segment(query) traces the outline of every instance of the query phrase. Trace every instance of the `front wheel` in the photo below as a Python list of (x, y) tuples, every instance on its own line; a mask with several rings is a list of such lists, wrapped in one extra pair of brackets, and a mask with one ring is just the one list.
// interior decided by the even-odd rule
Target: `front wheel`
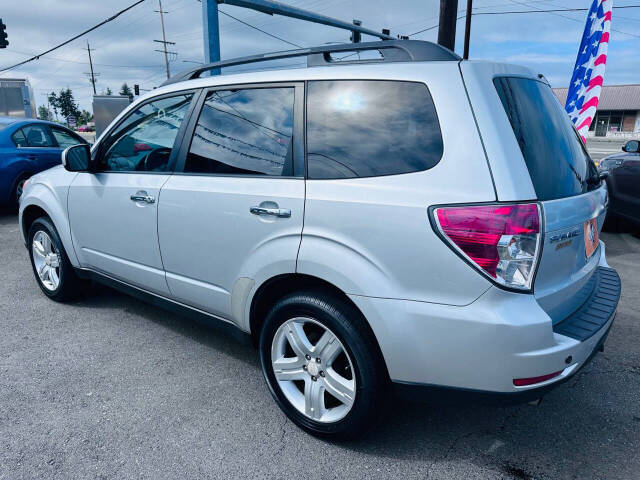
[(315, 435), (338, 439), (354, 438), (375, 423), (378, 409), (385, 395), (386, 371), (379, 354), (375, 339), (368, 326), (354, 307), (338, 299), (319, 293), (309, 292), (288, 295), (275, 305), (265, 319), (260, 338), (260, 354), (263, 373), (275, 400), (286, 415), (301, 428)]
[(40, 217), (34, 221), (29, 230), (29, 253), (35, 277), (41, 290), (50, 298), (56, 301), (65, 301), (75, 298), (79, 294), (82, 284), (81, 280), (77, 276), (67, 256), (57, 231), (48, 217)]

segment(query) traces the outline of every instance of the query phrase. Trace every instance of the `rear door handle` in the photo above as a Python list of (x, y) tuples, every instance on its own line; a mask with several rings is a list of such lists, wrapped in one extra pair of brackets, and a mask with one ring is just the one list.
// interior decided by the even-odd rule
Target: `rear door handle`
[(146, 191), (138, 191), (136, 194), (129, 196), (132, 201), (140, 202), (144, 202), (150, 204), (156, 203), (155, 202), (155, 198), (152, 196), (148, 195)]
[(291, 209), (274, 208), (262, 207), (258, 206), (250, 207), (250, 213), (257, 215), (269, 215), (278, 217), (283, 218), (287, 218), (291, 217)]

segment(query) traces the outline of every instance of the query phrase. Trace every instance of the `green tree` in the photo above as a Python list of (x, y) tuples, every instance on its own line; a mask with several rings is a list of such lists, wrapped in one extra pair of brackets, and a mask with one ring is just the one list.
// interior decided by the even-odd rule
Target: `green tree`
[(133, 100), (133, 93), (131, 89), (127, 84), (125, 81), (122, 86), (120, 91), (119, 94), (123, 96), (128, 96), (130, 100)]
[(109, 96), (113, 94), (112, 90), (107, 86), (106, 91), (103, 91), (103, 95), (109, 95)]
[(82, 110), (79, 117), (78, 122), (80, 124), (88, 124), (89, 122), (93, 120), (93, 114), (86, 110)]
[(66, 118), (70, 115), (74, 115), (76, 118), (80, 115), (79, 106), (75, 101), (73, 94), (70, 88), (65, 89), (61, 89), (58, 95), (58, 103), (62, 117)]
[(57, 120), (59, 108), (58, 99), (58, 98), (55, 92), (52, 91), (48, 96), (48, 100), (51, 107), (52, 108), (56, 118)]
[(70, 88), (62, 89), (56, 95), (53, 91), (49, 96), (49, 102), (53, 108), (57, 118), (58, 111), (66, 119), (70, 114), (78, 117), (80, 113), (78, 104), (76, 103)]
[(50, 110), (44, 105), (42, 105), (38, 107), (38, 118), (44, 120), (51, 120), (52, 116)]

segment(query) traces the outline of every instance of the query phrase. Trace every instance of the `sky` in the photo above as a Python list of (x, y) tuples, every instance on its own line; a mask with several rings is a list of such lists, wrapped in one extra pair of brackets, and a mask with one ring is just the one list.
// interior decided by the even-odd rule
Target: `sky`
[[(141, 89), (152, 89), (166, 79), (163, 53), (153, 51), (161, 46), (153, 39), (162, 39), (158, 0), (146, 0), (112, 22), (31, 63), (0, 74), (0, 78), (29, 78), (38, 105), (46, 104), (46, 93), (70, 87), (81, 108), (91, 110), (92, 88), (87, 75), (89, 71), (87, 41), (91, 45), (95, 72), (99, 73), (96, 86), (99, 95), (108, 87), (117, 94), (123, 82), (140, 85)], [(587, 11), (556, 13), (537, 13), (473, 16), (470, 58), (522, 64), (546, 76), (554, 87), (568, 87), (582, 33)], [(1, 16), (11, 44), (0, 52), (0, 69), (40, 53), (98, 23), (131, 4), (134, 0), (95, 1), (91, 0), (26, 0), (16, 1), (2, 0)], [(392, 34), (409, 35), (429, 27), (436, 27), (410, 37), (421, 40), (436, 41), (440, 0), (280, 0), (286, 3), (344, 20), (360, 19), (365, 27), (377, 30), (390, 27)], [(640, 8), (616, 9), (616, 5), (640, 5), (640, 0), (615, 0), (605, 84), (640, 83), (637, 54), (640, 50)], [(172, 74), (203, 62), (202, 5), (198, 0), (164, 0), (166, 39), (176, 43), (169, 48), (178, 54), (169, 62)], [(295, 44), (306, 47), (332, 42), (349, 42), (349, 32), (329, 27), (262, 13), (228, 5), (219, 5), (220, 10)], [(221, 57), (226, 58), (294, 48), (289, 44), (246, 26), (220, 13)], [(588, 8), (592, 0), (474, 0), (474, 13), (561, 8)], [(461, 54), (463, 46), (464, 22), (463, 18), (457, 22), (456, 51)], [(465, 0), (459, 0), (459, 17), (464, 15)], [(300, 58), (288, 62), (300, 66)], [(364, 41), (374, 38), (363, 36)]]

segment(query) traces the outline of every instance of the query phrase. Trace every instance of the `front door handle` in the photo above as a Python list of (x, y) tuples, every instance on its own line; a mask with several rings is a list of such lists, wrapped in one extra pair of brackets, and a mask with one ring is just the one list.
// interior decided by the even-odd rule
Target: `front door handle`
[(152, 196), (148, 195), (146, 191), (138, 191), (136, 194), (129, 196), (132, 201), (140, 202), (144, 202), (150, 204), (156, 203), (155, 202), (155, 198)]
[(274, 208), (262, 207), (258, 206), (250, 207), (250, 213), (257, 215), (269, 215), (278, 217), (283, 218), (287, 218), (291, 217), (291, 209)]

